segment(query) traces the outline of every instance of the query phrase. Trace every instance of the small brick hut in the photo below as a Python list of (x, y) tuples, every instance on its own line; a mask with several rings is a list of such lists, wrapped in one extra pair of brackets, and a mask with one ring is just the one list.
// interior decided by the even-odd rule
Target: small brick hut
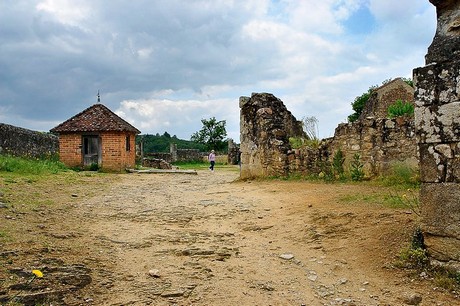
[(95, 165), (102, 169), (110, 171), (121, 171), (135, 165), (135, 137), (140, 131), (114, 113), (104, 105), (98, 103), (86, 109), (50, 130), (50, 132), (59, 134), (59, 148), (60, 160), (66, 165), (70, 167), (77, 167), (88, 168)]

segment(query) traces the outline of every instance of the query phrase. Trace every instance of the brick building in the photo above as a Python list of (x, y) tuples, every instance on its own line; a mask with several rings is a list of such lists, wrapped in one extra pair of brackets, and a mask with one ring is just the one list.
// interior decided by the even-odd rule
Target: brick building
[(70, 167), (79, 167), (86, 168), (96, 165), (100, 168), (111, 171), (122, 171), (126, 168), (135, 166), (135, 137), (140, 131), (118, 116), (105, 106), (98, 103), (88, 108), (57, 126), (49, 131), (59, 135), (59, 148), (60, 160), (66, 165)]

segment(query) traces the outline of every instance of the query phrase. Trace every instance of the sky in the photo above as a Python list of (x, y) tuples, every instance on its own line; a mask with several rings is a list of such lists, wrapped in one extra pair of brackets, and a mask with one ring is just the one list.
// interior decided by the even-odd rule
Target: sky
[(343, 123), (352, 112), (351, 103), (370, 87), (397, 77), (411, 78), (413, 68), (424, 66), (424, 57), (436, 31), (436, 11), (427, 0), (126, 0), (0, 0), (0, 122), (38, 131), (47, 131), (97, 102), (97, 94), (99, 90), (102, 103), (145, 134), (169, 133), (185, 140), (202, 127), (201, 119), (226, 120), (227, 136), (239, 143), (239, 98), (257, 92), (271, 93), (281, 100), (298, 120), (312, 116), (318, 119), (319, 138), (332, 137), (338, 124)]

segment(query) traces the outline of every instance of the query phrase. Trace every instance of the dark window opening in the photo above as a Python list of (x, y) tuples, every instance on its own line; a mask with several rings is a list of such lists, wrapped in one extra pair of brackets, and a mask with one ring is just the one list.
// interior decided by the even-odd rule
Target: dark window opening
[(130, 136), (126, 136), (126, 151), (130, 151), (131, 147), (130, 144)]

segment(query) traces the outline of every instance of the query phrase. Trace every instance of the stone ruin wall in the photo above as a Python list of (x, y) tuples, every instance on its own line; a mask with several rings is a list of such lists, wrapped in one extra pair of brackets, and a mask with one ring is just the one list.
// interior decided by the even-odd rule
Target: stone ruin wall
[(437, 8), (437, 29), (433, 42), (428, 49), (428, 53), (426, 57), (426, 66), (414, 69), (414, 80), (416, 87), (415, 97), (416, 105), (415, 115), (416, 121), (416, 130), (420, 155), (421, 185), (420, 199), (422, 222), (422, 230), (426, 247), (433, 263), (446, 266), (460, 273), (460, 1), (438, 0), (429, 0)]
[(369, 118), (352, 123), (339, 125), (336, 129), (334, 137), (323, 140), (319, 149), (306, 148), (292, 149), (289, 143), (289, 137), (295, 137), (304, 136), (301, 124), (286, 108), (282, 101), (270, 94), (254, 94), (250, 97), (240, 97), (241, 119), (240, 123), (241, 143), (241, 178), (245, 178), (269, 176), (285, 176), (295, 174), (300, 174), (304, 175), (317, 174), (324, 170), (323, 165), (330, 163), (339, 148), (345, 156), (345, 166), (346, 170), (355, 153), (360, 154), (366, 175), (371, 177), (381, 175), (390, 169), (394, 163), (403, 163), (418, 170), (416, 139), (413, 120), (387, 119), (379, 119)]
[(8, 154), (17, 156), (37, 158), (53, 156), (57, 155), (59, 151), (59, 141), (57, 136), (51, 134), (34, 131), (6, 124), (0, 123), (0, 154)]
[(408, 102), (414, 104), (414, 89), (404, 81), (400, 78), (397, 78), (373, 90), (359, 118), (361, 120), (365, 120), (367, 117), (384, 118), (388, 117), (388, 107), (393, 104), (398, 100), (402, 100), (404, 102)]
[(289, 167), (291, 150), (289, 142), (289, 137), (304, 136), (301, 123), (287, 110), (282, 101), (277, 98), (273, 95), (268, 93), (254, 93), (249, 97), (240, 97), (239, 101), (240, 111), (240, 124), (241, 178), (247, 178), (269, 176), (286, 176), (289, 172)]
[(344, 167), (347, 169), (355, 154), (359, 154), (361, 163), (364, 165), (363, 169), (367, 177), (374, 177), (386, 174), (392, 169), (394, 165), (401, 164), (418, 171), (418, 157), (415, 133), (414, 121), (402, 118), (394, 119), (370, 117), (353, 123), (341, 124), (336, 128), (334, 137), (324, 140), (321, 150), (325, 160), (332, 162), (333, 157), (339, 149), (343, 152), (345, 159)]

